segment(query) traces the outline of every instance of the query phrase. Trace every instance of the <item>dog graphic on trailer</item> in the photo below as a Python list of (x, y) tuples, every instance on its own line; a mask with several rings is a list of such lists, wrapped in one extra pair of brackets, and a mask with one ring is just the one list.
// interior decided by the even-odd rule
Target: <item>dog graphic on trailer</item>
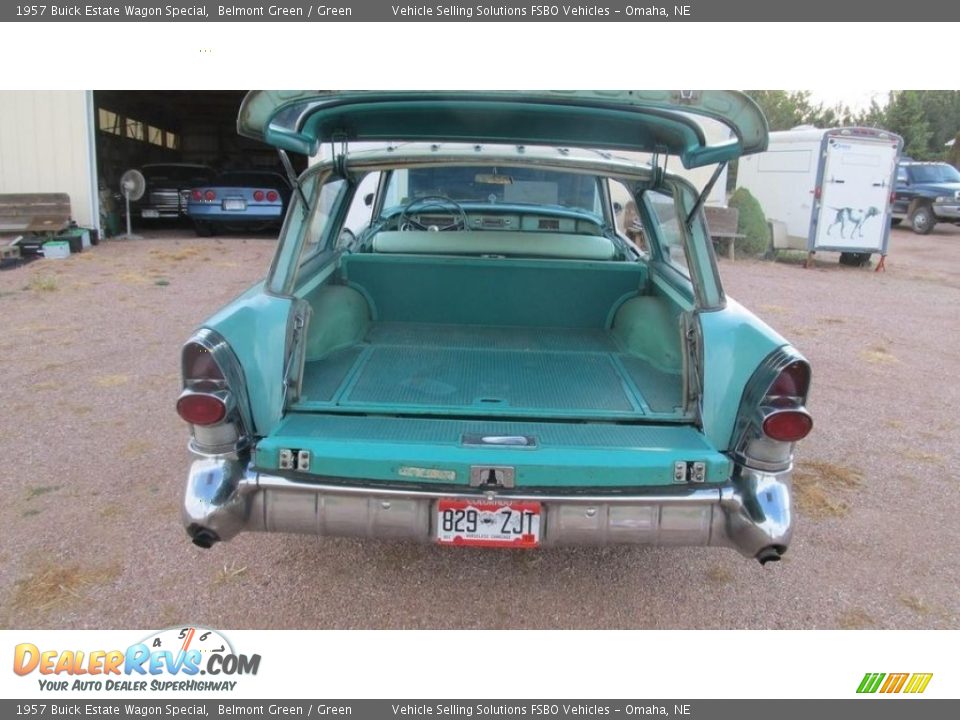
[[(837, 212), (833, 223), (827, 228), (827, 235), (830, 235), (832, 230), (836, 225), (840, 224), (840, 234), (841, 238), (853, 238), (853, 233), (857, 232), (859, 237), (863, 237), (862, 226), (869, 218), (879, 215), (881, 211), (876, 207), (872, 206), (866, 209), (856, 209), (848, 207), (840, 208), (830, 207)], [(845, 235), (845, 231), (848, 223), (853, 225), (849, 235)]]

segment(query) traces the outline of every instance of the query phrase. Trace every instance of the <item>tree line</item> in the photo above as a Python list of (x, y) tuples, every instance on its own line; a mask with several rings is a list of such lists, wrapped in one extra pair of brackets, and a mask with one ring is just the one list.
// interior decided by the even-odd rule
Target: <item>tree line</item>
[[(960, 168), (960, 90), (905, 90), (889, 91), (885, 105), (872, 100), (869, 107), (855, 112), (843, 103), (830, 107), (813, 103), (810, 91), (747, 90), (746, 93), (758, 103), (767, 118), (771, 131), (790, 129), (799, 125), (809, 124), (819, 128), (854, 126), (882, 128), (900, 135), (904, 140), (903, 154), (918, 160), (945, 160)], [(951, 148), (946, 145), (949, 140), (956, 140)]]

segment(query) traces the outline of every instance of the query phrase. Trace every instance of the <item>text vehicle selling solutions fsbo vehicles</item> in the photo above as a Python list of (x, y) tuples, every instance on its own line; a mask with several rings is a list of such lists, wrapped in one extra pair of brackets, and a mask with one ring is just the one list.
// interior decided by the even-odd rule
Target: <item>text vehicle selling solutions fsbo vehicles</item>
[[(182, 514), (189, 535), (204, 548), (248, 530), (407, 539), (444, 544), (501, 547), (622, 543), (732, 547), (762, 563), (780, 558), (792, 534), (791, 475), (794, 444), (812, 430), (806, 406), (810, 365), (789, 343), (724, 293), (702, 211), (703, 200), (727, 161), (766, 149), (768, 127), (756, 104), (740, 93), (716, 91), (597, 91), (481, 92), (416, 91), (298, 92), (256, 91), (245, 97), (238, 120), (239, 133), (276, 145), (292, 178), (289, 151), (318, 158), (296, 181), (276, 253), (266, 278), (204, 322), (183, 348), (179, 414), (190, 426), (193, 453)], [(687, 167), (717, 166), (703, 193), (665, 169), (670, 155)]]

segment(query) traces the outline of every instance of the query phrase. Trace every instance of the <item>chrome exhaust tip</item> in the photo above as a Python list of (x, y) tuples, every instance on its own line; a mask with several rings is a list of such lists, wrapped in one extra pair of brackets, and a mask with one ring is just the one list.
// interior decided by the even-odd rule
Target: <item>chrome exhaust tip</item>
[(209, 549), (220, 540), (219, 536), (212, 530), (195, 525), (192, 525), (186, 529), (194, 544), (199, 547), (205, 549)]
[(771, 545), (760, 550), (756, 556), (756, 558), (762, 566), (769, 562), (777, 562), (781, 560), (782, 556), (786, 552), (786, 547), (777, 545)]

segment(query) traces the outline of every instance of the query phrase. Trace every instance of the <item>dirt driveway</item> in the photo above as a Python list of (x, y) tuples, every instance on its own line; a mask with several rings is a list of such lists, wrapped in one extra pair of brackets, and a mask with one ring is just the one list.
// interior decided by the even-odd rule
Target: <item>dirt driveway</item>
[(189, 544), (178, 517), (187, 464), (186, 430), (175, 414), (179, 346), (197, 323), (264, 273), (275, 243), (263, 238), (200, 239), (168, 232), (140, 242), (111, 241), (66, 260), (43, 260), (0, 274), (1, 477), (5, 501), (0, 507), (0, 626), (155, 629), (188, 622), (219, 628), (946, 628), (960, 627), (960, 420), (960, 230), (940, 227), (927, 238), (896, 230), (886, 273), (842, 267), (829, 254), (811, 271), (792, 263), (741, 261), (721, 265), (727, 291), (792, 339), (813, 363), (815, 432), (801, 447), (796, 481), (799, 519), (792, 547), (783, 562), (762, 567), (727, 550), (622, 548), (502, 552), (454, 550), (408, 544), (246, 534), (206, 552)]

